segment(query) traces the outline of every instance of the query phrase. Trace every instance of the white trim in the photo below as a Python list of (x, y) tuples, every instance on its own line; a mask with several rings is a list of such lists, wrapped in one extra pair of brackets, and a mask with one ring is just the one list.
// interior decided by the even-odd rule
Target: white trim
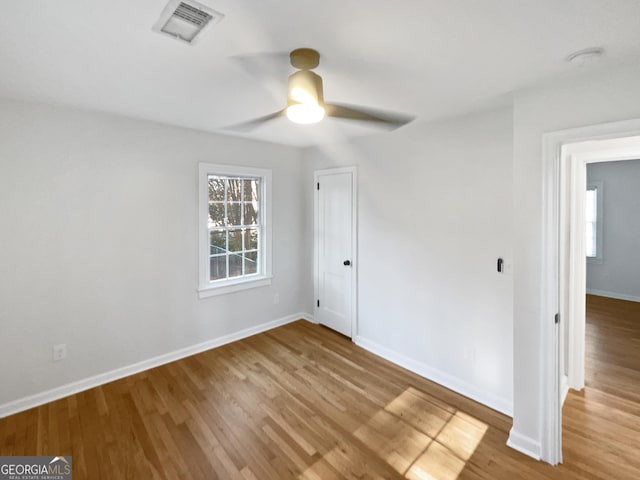
[(569, 388), (568, 377), (565, 375), (562, 376), (561, 389), (561, 405), (564, 405), (564, 403), (568, 394)]
[(408, 357), (361, 336), (355, 336), (354, 341), (357, 345), (387, 360), (458, 393), (464, 396), (472, 399), (506, 415), (512, 416), (513, 410), (513, 405), (511, 400), (499, 397), (488, 393), (465, 381)]
[(541, 460), (541, 447), (540, 442), (516, 432), (513, 427), (510, 431), (507, 443), (508, 446), (520, 452), (537, 460)]
[[(620, 139), (621, 148), (614, 154), (619, 160), (630, 155), (623, 139), (640, 135), (640, 119), (575, 128), (550, 133), (543, 135), (543, 158), (542, 167), (543, 207), (542, 264), (541, 290), (542, 294), (540, 316), (541, 334), (540, 357), (543, 363), (540, 374), (541, 396), (539, 415), (541, 437), (540, 448), (540, 458), (552, 464), (562, 462), (561, 397), (561, 378), (564, 374), (560, 367), (559, 356), (558, 327), (552, 323), (553, 316), (558, 310), (558, 293), (565, 276), (561, 279), (558, 274), (560, 227), (559, 221), (560, 179), (562, 147), (569, 144), (576, 144), (581, 150), (573, 149), (571, 154), (583, 154), (587, 151), (594, 151), (592, 141)], [(597, 154), (585, 159), (591, 162), (596, 161)], [(566, 295), (571, 296), (572, 292), (568, 291)]]
[(569, 240), (561, 246), (561, 257), (565, 263), (561, 267), (564, 273), (559, 280), (559, 286), (564, 289), (567, 301), (564, 309), (560, 311), (568, 338), (566, 343), (568, 347), (566, 372), (560, 372), (562, 377), (567, 374), (568, 387), (581, 391), (584, 387), (585, 328), (586, 306), (585, 290), (586, 286), (586, 219), (585, 215), (586, 199), (586, 163), (580, 155), (571, 153), (574, 149), (575, 145), (566, 145), (562, 147), (560, 160), (567, 175), (562, 184), (560, 193), (565, 201), (563, 207), (569, 220), (567, 224), (559, 226), (560, 234)]
[(561, 152), (561, 144), (552, 133), (543, 136), (543, 153), (542, 186), (543, 207), (540, 318), (542, 339), (541, 337), (540, 405), (538, 420), (540, 427), (540, 440), (535, 440), (513, 431), (514, 439), (510, 437), (513, 447), (523, 452), (537, 453), (534, 457), (541, 458), (553, 465), (560, 463), (562, 458), (561, 433), (560, 389), (560, 359), (559, 326), (553, 321), (560, 308), (559, 275), (559, 252), (560, 192), (561, 164), (559, 160)]
[(156, 367), (233, 342), (261, 333), (298, 320), (309, 318), (308, 314), (300, 312), (236, 332), (180, 349), (145, 360), (48, 390), (0, 405), (0, 418), (20, 412), (82, 391)]
[(271, 283), (272, 276), (259, 276), (254, 279), (243, 278), (241, 281), (231, 282), (226, 283), (222, 286), (209, 287), (198, 290), (200, 300), (201, 299), (226, 294), (248, 289), (270, 285)]
[[(200, 299), (234, 292), (247, 289), (265, 286), (271, 284), (272, 272), (272, 173), (270, 169), (206, 163), (200, 163), (198, 167), (198, 257), (199, 261), (198, 268), (199, 274), (198, 291)], [(232, 176), (261, 177), (260, 221), (263, 230), (260, 240), (260, 274), (222, 281), (210, 282), (208, 278), (209, 250), (208, 229), (205, 220), (208, 216), (208, 183), (205, 178), (210, 174), (216, 174)]]
[(319, 181), (319, 176), (325, 175), (351, 173), (352, 177), (352, 244), (351, 248), (352, 256), (351, 303), (351, 338), (354, 339), (358, 334), (358, 272), (359, 268), (358, 257), (358, 240), (357, 236), (358, 232), (357, 175), (357, 166), (350, 166), (348, 167), (322, 169), (314, 171), (314, 181), (313, 185), (314, 197), (314, 244), (313, 248), (314, 262), (314, 269), (313, 273), (314, 283), (314, 314), (317, 310), (317, 306), (316, 301), (319, 297), (319, 286), (318, 282), (319, 262), (318, 240), (317, 235), (319, 217), (318, 216), (318, 191), (316, 186)]
[(591, 289), (587, 289), (585, 293), (592, 295), (622, 300), (637, 302), (640, 302), (640, 297), (631, 295), (599, 290)]

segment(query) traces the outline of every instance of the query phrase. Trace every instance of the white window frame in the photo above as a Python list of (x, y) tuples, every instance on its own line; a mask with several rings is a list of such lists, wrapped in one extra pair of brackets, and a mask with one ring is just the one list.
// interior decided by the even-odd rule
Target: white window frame
[[(272, 237), (271, 214), (271, 188), (272, 172), (268, 169), (204, 163), (199, 163), (199, 170), (199, 269), (199, 298), (204, 298), (269, 285), (272, 277)], [(234, 177), (255, 177), (260, 178), (260, 221), (263, 226), (259, 247), (259, 256), (260, 261), (259, 274), (222, 280), (210, 281), (209, 276), (209, 252), (210, 246), (208, 222), (209, 206), (208, 179), (209, 175), (216, 175)]]
[[(596, 236), (595, 240), (596, 244), (596, 256), (586, 256), (587, 262), (590, 263), (597, 263), (599, 264), (603, 262), (603, 224), (604, 220), (603, 213), (603, 184), (600, 180), (596, 182), (589, 182), (587, 185), (587, 190), (596, 190)], [(585, 222), (585, 229), (586, 227), (586, 220)]]

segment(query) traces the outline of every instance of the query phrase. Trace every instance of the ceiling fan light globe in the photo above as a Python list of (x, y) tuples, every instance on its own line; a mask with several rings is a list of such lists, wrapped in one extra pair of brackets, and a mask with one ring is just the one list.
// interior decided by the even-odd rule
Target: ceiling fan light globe
[(311, 124), (320, 122), (325, 117), (325, 111), (323, 107), (315, 103), (301, 103), (299, 104), (290, 105), (286, 110), (286, 115), (289, 120), (295, 123), (302, 124)]

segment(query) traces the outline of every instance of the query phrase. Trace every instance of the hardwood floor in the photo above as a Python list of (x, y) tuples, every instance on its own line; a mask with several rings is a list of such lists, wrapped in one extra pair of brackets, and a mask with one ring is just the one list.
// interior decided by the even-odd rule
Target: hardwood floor
[(585, 374), (585, 382), (589, 388), (598, 390), (640, 404), (640, 303), (613, 299), (591, 295), (587, 295), (586, 351)]
[(565, 464), (555, 468), (527, 457), (505, 446), (511, 419), (372, 355), (326, 328), (301, 321), (114, 382), (0, 420), (0, 455), (73, 455), (74, 479), (290, 479), (376, 478), (441, 479), (585, 479), (638, 478), (639, 405), (628, 399), (615, 399), (610, 392), (588, 388), (583, 394), (572, 394), (565, 405)]
[(585, 389), (580, 392), (570, 391), (563, 410), (563, 451), (565, 465), (579, 466), (584, 470), (584, 478), (640, 479), (640, 303), (587, 295), (585, 383)]

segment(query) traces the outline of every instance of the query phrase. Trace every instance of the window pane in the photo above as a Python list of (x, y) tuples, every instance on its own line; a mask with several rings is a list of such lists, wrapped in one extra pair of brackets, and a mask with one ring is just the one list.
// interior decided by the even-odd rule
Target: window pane
[(258, 265), (263, 259), (264, 252), (258, 250), (264, 246), (262, 241), (264, 216), (263, 205), (262, 177), (245, 175), (246, 170), (231, 175), (216, 173), (215, 166), (211, 166), (211, 171), (200, 180), (206, 182), (208, 196), (205, 200), (208, 215), (205, 219), (208, 228), (207, 232), (209, 245), (209, 281), (218, 283), (212, 287), (228, 284), (227, 280), (239, 281), (247, 274), (253, 278), (257, 275), (263, 273)]
[(250, 252), (245, 254), (244, 262), (245, 268), (245, 275), (254, 274), (258, 272), (257, 265), (257, 260), (258, 252)]
[(228, 179), (227, 196), (227, 201), (232, 202), (240, 202), (242, 199), (241, 193), (242, 185), (242, 179)]
[(210, 280), (213, 281), (226, 278), (226, 255), (221, 255), (217, 256), (210, 257)]
[(597, 215), (597, 188), (589, 188), (586, 192), (586, 208), (585, 212), (586, 222), (586, 257), (597, 257), (597, 239), (596, 241), (597, 223), (598, 220)]
[(208, 181), (209, 201), (224, 201), (224, 179), (211, 176), (208, 177)]
[(234, 230), (229, 232), (229, 243), (228, 247), (230, 252), (240, 252), (243, 250), (242, 239), (242, 230)]
[(258, 228), (247, 228), (245, 232), (245, 250), (258, 250)]
[(591, 190), (587, 190), (586, 195), (586, 220), (590, 222), (595, 222), (597, 218), (597, 190), (593, 189)]
[(226, 231), (215, 231), (210, 233), (210, 255), (223, 254), (227, 252), (226, 245)]
[(243, 258), (241, 254), (229, 254), (229, 277), (237, 277), (242, 275), (242, 260)]
[(209, 221), (208, 223), (209, 227), (216, 226), (224, 226), (224, 218), (225, 216), (224, 203), (213, 203), (209, 205)]
[(250, 180), (244, 180), (244, 201), (249, 202), (257, 202), (259, 198), (259, 180), (255, 179)]
[(227, 206), (227, 210), (228, 218), (227, 216), (228, 225), (233, 226), (238, 226), (242, 225), (241, 220), (241, 209), (242, 203), (229, 203)]
[(244, 203), (244, 225), (258, 225), (258, 205), (257, 201), (252, 203)]

